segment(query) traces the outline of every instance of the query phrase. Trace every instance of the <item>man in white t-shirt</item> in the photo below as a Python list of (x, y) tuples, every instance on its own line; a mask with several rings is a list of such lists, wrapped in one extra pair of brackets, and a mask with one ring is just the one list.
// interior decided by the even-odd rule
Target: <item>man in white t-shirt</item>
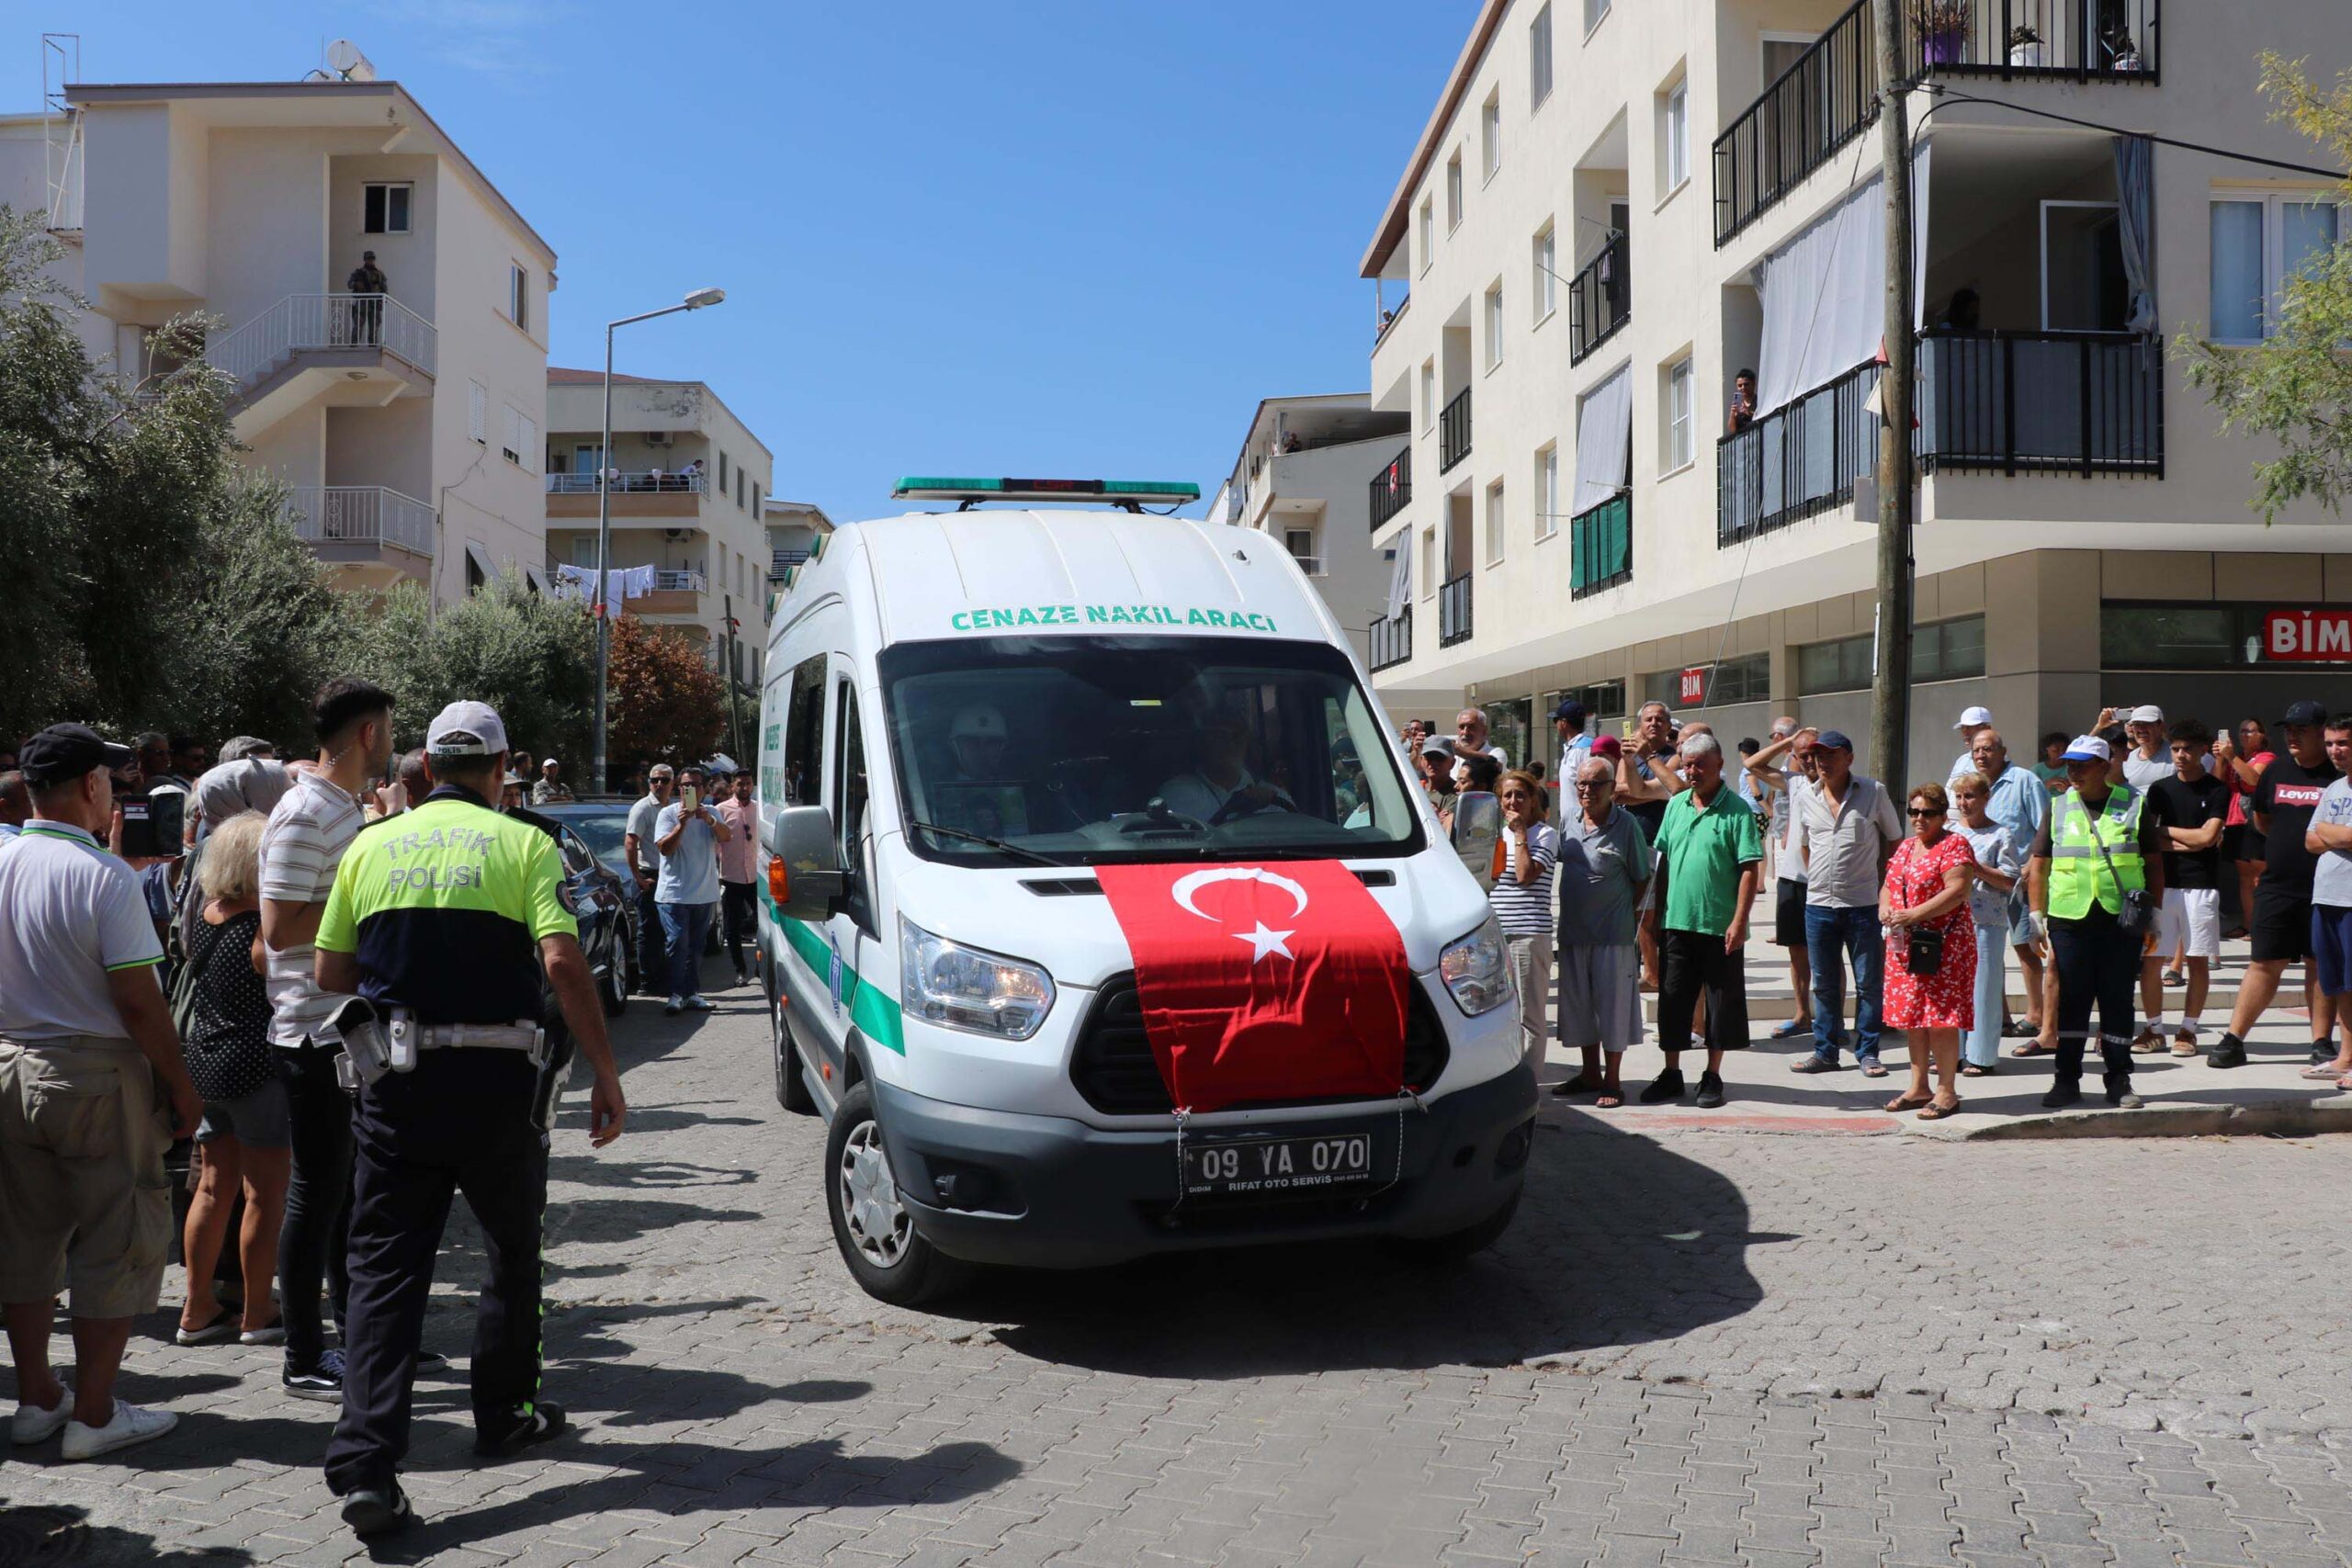
[[(1552, 715), (1555, 735), (1561, 746), (1558, 772), (1555, 776), (1560, 788), (1573, 796), (1575, 781), (1580, 776), (1582, 763), (1589, 759), (1593, 738), (1587, 730), (1588, 711), (1581, 703), (1572, 698), (1564, 698), (1555, 707)], [(1571, 798), (1565, 798), (1560, 805), (1564, 813), (1577, 803)]]
[(322, 1274), (337, 1320), (344, 1316), (348, 1189), (352, 1166), (351, 1102), (334, 1066), (342, 1046), (327, 1021), (346, 998), (322, 989), (316, 982), (314, 939), (344, 854), (365, 823), (360, 794), (388, 770), (393, 752), (393, 696), (367, 682), (346, 676), (321, 687), (311, 705), (318, 749), (315, 765), (298, 767), (292, 786), (273, 809), (260, 843), (261, 920), (272, 1019), (269, 1031), (288, 1091), (293, 1167), (279, 1243), (280, 1313), (286, 1350), (282, 1383), (290, 1395), (331, 1403), (342, 1399), (342, 1352), (326, 1348), (319, 1299)]
[(1816, 769), (1812, 748), (1815, 731), (1801, 728), (1794, 717), (1783, 716), (1773, 721), (1770, 740), (1745, 761), (1745, 772), (1768, 799), (1776, 792), (1780, 797), (1770, 815), (1775, 863), (1775, 918), (1771, 942), (1787, 952), (1792, 978), (1794, 1016), (1772, 1031), (1774, 1039), (1796, 1038), (1812, 1034), (1810, 962), (1806, 939), (1807, 866), (1794, 841), (1797, 809), (1810, 788)]
[(1458, 713), (1453, 749), (1457, 759), (1453, 771), (1456, 789), (1467, 787), (1468, 776), (1464, 758), (1482, 753), (1492, 757), (1501, 768), (1508, 769), (1510, 764), (1503, 748), (1490, 744), (1489, 722), (1482, 708), (1469, 707)]
[(633, 803), (628, 814), (623, 848), (635, 882), (639, 989), (649, 994), (665, 994), (669, 977), (666, 942), (656, 897), (661, 859), (655, 846), (655, 827), (661, 813), (671, 802), (675, 773), (669, 763), (655, 763), (647, 773), (648, 793)]

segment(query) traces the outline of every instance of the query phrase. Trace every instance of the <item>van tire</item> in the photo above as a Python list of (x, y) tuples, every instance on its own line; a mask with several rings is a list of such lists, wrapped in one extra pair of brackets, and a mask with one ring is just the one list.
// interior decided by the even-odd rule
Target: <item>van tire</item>
[(761, 965), (771, 1026), (775, 1094), (780, 1108), (795, 1115), (809, 1115), (818, 1112), (817, 1101), (804, 1079), (805, 1067), (786, 1019), (773, 963), (763, 959)]
[[(953, 1291), (967, 1278), (967, 1267), (937, 1251), (915, 1228), (900, 1203), (883, 1148), (868, 1085), (858, 1083), (842, 1095), (828, 1129), (823, 1168), (824, 1197), (838, 1249), (854, 1279), (867, 1294), (891, 1305), (912, 1307)], [(877, 1224), (872, 1183), (877, 1176), (886, 1183), (879, 1198), (892, 1213)], [(852, 1228), (850, 1211), (862, 1205), (868, 1232), (864, 1239)], [(877, 1237), (888, 1237), (888, 1261), (868, 1254)]]
[(1504, 1235), (1514, 1218), (1521, 1195), (1515, 1190), (1507, 1201), (1487, 1217), (1462, 1229), (1428, 1237), (1396, 1239), (1394, 1246), (1412, 1261), (1433, 1265), (1450, 1264), (1463, 1262), (1489, 1247)]

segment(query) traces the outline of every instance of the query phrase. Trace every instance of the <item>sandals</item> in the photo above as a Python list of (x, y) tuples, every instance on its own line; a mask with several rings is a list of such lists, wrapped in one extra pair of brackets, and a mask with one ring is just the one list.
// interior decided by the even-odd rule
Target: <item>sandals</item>
[(200, 1347), (227, 1342), (237, 1336), (237, 1326), (230, 1311), (225, 1306), (206, 1324), (194, 1329), (184, 1326), (177, 1328), (175, 1337), (175, 1343), (181, 1347)]
[(2340, 1081), (2348, 1076), (2331, 1063), (2313, 1065), (2301, 1070), (2300, 1076), (2304, 1079), (2314, 1080), (2330, 1080)]
[(1604, 1091), (1595, 1100), (1595, 1109), (1611, 1109), (1622, 1108), (1623, 1101), (1622, 1094), (1613, 1094)]
[(1995, 1066), (1968, 1063), (1960, 1067), (1960, 1076), (1966, 1077), (1983, 1077), (1995, 1076), (1996, 1069)]
[(2036, 1039), (2013, 1048), (2009, 1054), (2013, 1059), (2022, 1059), (2056, 1055), (2055, 1047), (2042, 1045)]
[(1886, 1103), (1884, 1110), (1890, 1113), (1899, 1113), (1903, 1111), (1915, 1110), (1930, 1105), (1934, 1100), (1932, 1095), (1915, 1098), (1905, 1092)]
[(1925, 1122), (1941, 1120), (1956, 1114), (1963, 1103), (1956, 1098), (1948, 1105), (1932, 1101), (1916, 1112), (1916, 1119)]

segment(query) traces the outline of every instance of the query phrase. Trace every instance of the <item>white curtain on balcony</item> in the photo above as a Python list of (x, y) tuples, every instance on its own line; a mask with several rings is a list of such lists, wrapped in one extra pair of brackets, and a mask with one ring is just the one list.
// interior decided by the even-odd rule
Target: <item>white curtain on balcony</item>
[[(1752, 269), (1763, 320), (1758, 366), (1758, 412), (1773, 412), (1877, 356), (1884, 333), (1886, 203), (1883, 180), (1877, 177)], [(1915, 153), (1913, 173), (1915, 327), (1925, 319), (1924, 282), (1930, 148), (1923, 144)]]
[(2153, 276), (2153, 144), (2145, 136), (2118, 136), (2113, 140), (2119, 201), (2119, 232), (2121, 259), (2132, 297), (2129, 329), (2144, 336), (2155, 333), (2158, 324)]
[(1584, 398), (1579, 409), (1577, 430), (1576, 479), (1571, 510), (1578, 514), (1612, 498), (1629, 483), (1630, 441), (1632, 420), (1632, 372), (1629, 365), (1607, 378)]
[(1411, 599), (1413, 534), (1408, 530), (1396, 536), (1392, 573), (1385, 604), (1385, 617), (1393, 621), (1400, 616)]

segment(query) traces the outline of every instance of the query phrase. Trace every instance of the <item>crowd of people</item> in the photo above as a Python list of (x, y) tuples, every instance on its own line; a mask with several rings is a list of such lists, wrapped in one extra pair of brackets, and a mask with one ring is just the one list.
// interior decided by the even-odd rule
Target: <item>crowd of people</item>
[[(1707, 722), (1677, 724), (1664, 703), (1644, 704), (1624, 736), (1592, 733), (1584, 705), (1569, 698), (1552, 714), (1559, 761), (1513, 771), (1478, 708), (1462, 710), (1449, 737), (1408, 722), (1399, 742), (1445, 826), (1465, 793), (1497, 793), (1505, 829), (1490, 898), (1520, 984), (1526, 1049), (1540, 1063), (1554, 1038), (1579, 1062), (1553, 1092), (1623, 1105), (1622, 1055), (1645, 1037), (1644, 993), (1654, 993), (1659, 1071), (1634, 1097), (1643, 1103), (1724, 1104), (1723, 1055), (1751, 1043), (1745, 977), (1750, 909), (1770, 890), (1768, 943), (1786, 953), (1794, 1005), (1770, 1038), (1803, 1044), (1791, 1071), (1884, 1077), (1883, 1032), (1903, 1032), (1910, 1079), (1885, 1109), (1935, 1121), (1960, 1110), (1962, 1081), (2000, 1073), (2004, 1059), (2052, 1058), (2047, 1109), (2080, 1102), (2086, 1056), (2096, 1044), (2106, 1103), (2135, 1109), (2134, 1057), (2170, 1053), (2221, 1071), (2246, 1065), (2246, 1037), (2275, 1001), (2288, 968), (2300, 964), (2311, 1039), (2304, 1077), (2352, 1091), (2352, 717), (2299, 700), (2272, 726), (2250, 717), (2224, 735), (2153, 706), (2101, 710), (2084, 734), (2041, 736), (2034, 763), (2017, 762), (1984, 707), (1967, 707), (1955, 725), (1962, 744), (1945, 776), (1896, 792), (1856, 772), (1850, 739), (1784, 717), (1729, 756)], [(2211, 1033), (2205, 1013), (2223, 940), (2248, 939), (2251, 955), (2227, 1022)], [(2024, 982), (2021, 1015), (2008, 1006), (2011, 959)], [(1680, 1067), (1692, 1048), (1708, 1053), (1694, 1087)], [(2225, 894), (2239, 914), (2225, 932)]]
[[(284, 1393), (340, 1407), (328, 1478), (363, 1534), (407, 1520), (393, 1472), (405, 1444), (410, 1382), (447, 1364), (416, 1339), (449, 1197), (462, 1190), (483, 1224), (491, 1265), (470, 1374), (480, 1453), (505, 1455), (561, 1432), (561, 1409), (537, 1397), (537, 1254), (548, 1125), (574, 1050), (590, 1068), (592, 1142), (616, 1135), (626, 1110), (548, 822), (524, 805), (571, 801), (559, 763), (511, 749), (496, 713), (478, 702), (450, 705), (414, 750), (394, 751), (392, 695), (361, 680), (337, 679), (315, 695), (313, 755), (282, 758), (267, 739), (240, 735), (214, 750), (196, 736), (143, 734), (126, 746), (69, 723), (0, 750), (0, 1296), (17, 1386), (11, 1440), (28, 1446), (59, 1435), (66, 1460), (90, 1459), (163, 1435), (176, 1418), (114, 1396), (132, 1319), (158, 1307), (174, 1224), (169, 1156), (190, 1144), (176, 1344), (282, 1347)], [(48, 1346), (59, 1296), (69, 1299), (74, 1356), (70, 1374), (51, 1369)], [(384, 1042), (389, 1076), (371, 1080), (360, 1041)], [(537, 830), (499, 834), (502, 816)]]

